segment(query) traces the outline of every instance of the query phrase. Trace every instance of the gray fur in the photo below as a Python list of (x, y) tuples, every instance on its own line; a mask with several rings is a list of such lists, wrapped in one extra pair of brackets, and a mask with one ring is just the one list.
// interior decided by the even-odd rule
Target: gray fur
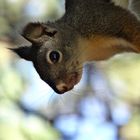
[[(39, 74), (42, 80), (49, 84), (57, 93), (63, 93), (73, 88), (73, 87), (78, 81), (79, 76), (80, 77), (82, 72), (80, 68), (83, 63), (81, 60), (81, 53), (85, 53), (79, 45), (78, 47), (79, 39), (83, 39), (89, 40), (87, 39), (93, 38), (97, 35), (108, 37), (112, 37), (118, 39), (124, 40), (129, 43), (139, 48), (136, 49), (140, 51), (140, 24), (139, 20), (135, 17), (133, 13), (119, 6), (115, 6), (110, 0), (66, 0), (66, 12), (64, 16), (60, 19), (54, 22), (42, 23), (31, 23), (27, 25), (23, 31), (23, 36), (33, 44), (29, 47), (22, 47), (14, 50), (18, 55), (25, 59), (33, 62), (34, 66)], [(46, 60), (46, 54), (51, 50), (58, 50), (62, 53), (63, 57), (62, 62), (55, 64), (50, 64), (48, 60)], [(57, 89), (57, 86), (60, 82), (66, 85), (61, 91)], [(132, 7), (138, 12), (139, 8), (133, 5)], [(119, 44), (120, 52), (122, 48)], [(119, 50), (119, 48), (115, 49)]]

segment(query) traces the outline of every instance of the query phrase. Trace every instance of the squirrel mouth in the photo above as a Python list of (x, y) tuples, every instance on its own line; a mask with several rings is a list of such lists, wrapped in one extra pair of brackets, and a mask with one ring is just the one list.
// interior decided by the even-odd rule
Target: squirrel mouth
[(72, 90), (76, 84), (80, 81), (81, 77), (81, 74), (77, 72), (75, 72), (71, 74), (70, 75), (65, 77), (65, 81), (63, 82), (64, 81), (59, 81), (56, 86), (55, 91), (59, 94), (63, 94), (68, 91)]

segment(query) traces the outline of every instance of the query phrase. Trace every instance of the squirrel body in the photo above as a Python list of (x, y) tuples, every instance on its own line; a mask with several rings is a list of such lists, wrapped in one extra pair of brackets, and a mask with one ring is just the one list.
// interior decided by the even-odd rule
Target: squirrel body
[[(33, 44), (30, 46), (26, 46), (17, 48), (12, 50), (16, 52), (19, 56), (29, 61), (32, 61), (34, 65), (42, 80), (49, 84), (57, 93), (61, 94), (66, 92), (70, 90), (80, 81), (82, 74), (82, 68), (84, 63), (88, 61), (101, 60), (105, 60), (118, 53), (127, 52), (133, 52), (140, 53), (140, 22), (136, 16), (128, 10), (125, 9), (119, 6), (115, 6), (110, 0), (66, 0), (66, 11), (63, 17), (58, 20), (54, 22), (42, 23), (29, 23), (24, 29), (22, 34), (24, 38), (31, 42)], [(137, 10), (138, 13), (138, 7)]]

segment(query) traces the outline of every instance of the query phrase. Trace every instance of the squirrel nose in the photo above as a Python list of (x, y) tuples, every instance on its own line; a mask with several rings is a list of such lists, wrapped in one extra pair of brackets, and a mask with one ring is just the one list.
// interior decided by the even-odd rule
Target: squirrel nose
[(69, 88), (65, 83), (61, 83), (56, 86), (56, 87), (59, 92), (63, 93), (69, 90)]

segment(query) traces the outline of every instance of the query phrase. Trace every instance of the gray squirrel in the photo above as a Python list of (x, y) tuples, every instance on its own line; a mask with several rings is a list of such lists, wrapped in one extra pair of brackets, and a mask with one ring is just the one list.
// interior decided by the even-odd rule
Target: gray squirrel
[[(62, 17), (54, 22), (40, 23), (30, 23), (26, 25), (22, 32), (22, 36), (29, 41), (33, 45), (29, 46), (24, 46), (17, 48), (11, 48), (16, 53), (22, 58), (33, 62), (34, 66), (40, 77), (43, 80), (58, 94), (62, 94), (74, 88), (75, 85), (80, 81), (82, 74), (82, 70), (83, 64), (89, 61), (105, 60), (109, 58), (118, 53), (127, 52), (131, 52), (140, 53), (140, 22), (134, 13), (140, 14), (138, 6), (136, 6), (136, 12), (135, 9), (134, 0), (131, 1), (133, 12), (120, 6), (116, 6), (111, 0), (66, 0), (65, 5), (66, 12)], [(140, 8), (140, 1), (139, 3), (138, 3)]]

